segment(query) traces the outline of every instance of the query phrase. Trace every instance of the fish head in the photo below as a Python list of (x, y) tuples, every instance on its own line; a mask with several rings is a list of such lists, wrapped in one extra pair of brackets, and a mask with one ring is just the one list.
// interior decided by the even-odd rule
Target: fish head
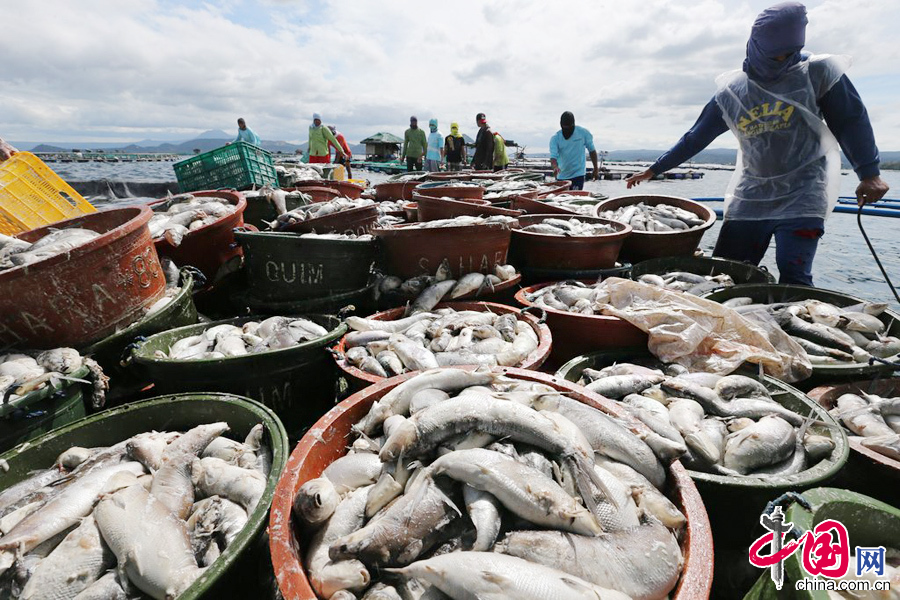
[(371, 580), (370, 575), (364, 564), (357, 560), (332, 562), (311, 575), (314, 587), (323, 593), (325, 597), (336, 598), (341, 591), (352, 590), (361, 590), (368, 586)]
[(323, 522), (331, 516), (340, 502), (340, 498), (331, 481), (324, 477), (320, 477), (306, 482), (299, 488), (293, 503), (294, 512), (300, 516), (305, 522), (312, 524)]

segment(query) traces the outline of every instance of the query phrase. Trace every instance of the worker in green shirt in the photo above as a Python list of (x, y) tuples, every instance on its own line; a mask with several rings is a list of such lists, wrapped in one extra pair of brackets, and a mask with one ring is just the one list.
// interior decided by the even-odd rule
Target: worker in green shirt
[(320, 113), (313, 113), (313, 123), (309, 128), (309, 149), (308, 151), (309, 163), (330, 163), (330, 150), (327, 142), (332, 143), (336, 150), (336, 154), (343, 158), (344, 154), (339, 143), (334, 135), (328, 128), (323, 126)]
[(410, 127), (405, 131), (403, 144), (400, 161), (407, 160), (407, 167), (408, 171), (420, 171), (423, 167), (423, 157), (427, 150), (427, 139), (423, 130), (418, 128), (416, 116), (410, 116)]
[(506, 146), (505, 141), (501, 135), (497, 132), (493, 132), (494, 138), (493, 171), (497, 171), (506, 170), (508, 166), (509, 162), (508, 156), (506, 150)]

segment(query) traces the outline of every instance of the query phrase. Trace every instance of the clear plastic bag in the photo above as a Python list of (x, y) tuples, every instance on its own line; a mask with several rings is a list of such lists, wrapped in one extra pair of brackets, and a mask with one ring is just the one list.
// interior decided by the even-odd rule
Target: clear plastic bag
[(603, 282), (610, 293), (609, 304), (603, 308), (601, 313), (618, 317), (647, 333), (649, 337), (648, 349), (662, 361), (681, 364), (690, 370), (722, 374), (730, 373), (746, 362), (760, 364), (766, 373), (783, 381), (792, 382), (808, 378), (813, 368), (804, 349), (767, 318), (746, 318), (733, 310), (709, 300), (625, 279), (611, 278)]

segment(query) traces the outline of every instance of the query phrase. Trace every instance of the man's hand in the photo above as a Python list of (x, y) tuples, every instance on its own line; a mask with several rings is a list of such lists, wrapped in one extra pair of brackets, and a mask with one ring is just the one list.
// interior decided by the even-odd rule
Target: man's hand
[(644, 170), (646, 171), (632, 175), (625, 180), (627, 185), (627, 189), (631, 189), (633, 186), (638, 185), (642, 182), (652, 179), (656, 175), (653, 171), (649, 169)]
[(17, 149), (1, 139), (0, 140), (0, 162), (5, 161), (18, 152)]
[(599, 173), (598, 174), (599, 169), (595, 169), (597, 168), (593, 169), (591, 179), (593, 181), (597, 181)]
[(867, 203), (873, 203), (883, 198), (890, 188), (887, 183), (878, 176), (865, 179), (860, 182), (856, 190), (858, 205), (862, 206)]

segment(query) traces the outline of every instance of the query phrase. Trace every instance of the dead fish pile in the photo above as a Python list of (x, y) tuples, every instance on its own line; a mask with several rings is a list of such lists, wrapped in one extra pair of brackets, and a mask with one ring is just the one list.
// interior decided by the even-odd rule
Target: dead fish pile
[[(96, 408), (103, 407), (105, 400), (105, 393), (108, 389), (108, 379), (99, 365), (92, 359), (82, 356), (77, 350), (70, 348), (58, 348), (40, 352), (0, 354), (0, 400), (5, 404), (29, 393), (46, 387), (59, 388), (63, 382), (70, 381), (92, 384), (92, 405)], [(71, 377), (84, 366), (88, 371), (87, 380)]]
[(478, 217), (465, 215), (461, 215), (450, 219), (442, 219), (424, 222), (417, 222), (404, 227), (404, 229), (426, 229), (467, 226), (500, 224), (506, 227), (511, 227), (518, 222), (515, 218), (503, 215), (494, 215), (487, 217)]
[(387, 321), (350, 317), (346, 321), (351, 330), (345, 337), (345, 357), (347, 362), (368, 373), (381, 377), (389, 377), (410, 371), (457, 365), (518, 366), (539, 346), (538, 335), (530, 324), (510, 313), (500, 315), (487, 311), (457, 311), (451, 308), (442, 308), (431, 312), (416, 311), (413, 316), (393, 321)]
[(688, 373), (684, 367), (648, 361), (648, 365), (621, 363), (599, 370), (585, 369), (580, 383), (593, 392), (620, 402), (624, 409), (659, 435), (688, 449), (681, 460), (689, 469), (724, 475), (756, 477), (783, 476), (801, 472), (830, 455), (835, 446), (832, 438), (809, 430), (809, 421), (773, 400), (767, 387), (758, 380), (740, 375), (721, 376), (708, 373)]
[(416, 172), (412, 173), (402, 173), (394, 175), (389, 177), (387, 181), (393, 183), (402, 182), (419, 181), (423, 181), (427, 173)]
[(478, 272), (469, 273), (456, 280), (453, 276), (448, 259), (443, 259), (434, 276), (424, 275), (402, 280), (396, 276), (387, 276), (381, 279), (377, 287), (378, 295), (396, 293), (408, 298), (417, 298), (410, 306), (410, 313), (428, 311), (441, 301), (448, 300), (457, 300), (473, 296), (477, 297), (494, 292), (494, 288), (504, 282), (516, 277), (517, 273), (513, 265), (495, 265), (492, 273), (485, 274)]
[(608, 224), (591, 222), (584, 222), (574, 218), (569, 219), (557, 218), (547, 218), (538, 223), (533, 224), (521, 228), (521, 231), (540, 234), (549, 235), (571, 237), (587, 237), (613, 234), (617, 232), (616, 228)]
[(546, 188), (539, 183), (534, 181), (514, 181), (504, 180), (506, 181), (486, 182), (483, 198), (485, 200), (494, 201), (527, 192), (536, 191), (547, 191), (552, 188)]
[(272, 316), (260, 322), (250, 321), (240, 326), (228, 324), (214, 325), (199, 334), (182, 338), (173, 343), (167, 353), (157, 349), (155, 358), (183, 360), (218, 359), (283, 349), (292, 347), (302, 343), (320, 338), (328, 334), (328, 330), (312, 321), (302, 318), (279, 316)]
[(164, 295), (145, 310), (144, 317), (145, 318), (153, 315), (160, 311), (171, 303), (181, 292), (181, 287), (168, 287), (167, 285)]
[(275, 189), (268, 186), (264, 186), (258, 190), (242, 192), (248, 202), (255, 199), (260, 199), (268, 202), (273, 205), (276, 211), (276, 215), (282, 215), (288, 211), (287, 206), (295, 207), (299, 205), (306, 205), (312, 203), (312, 196), (299, 191), (294, 191), (290, 192), (280, 189)]
[(880, 318), (888, 304), (867, 302), (845, 307), (839, 307), (832, 304), (816, 300), (769, 304), (755, 304), (751, 298), (737, 296), (722, 303), (746, 316), (774, 321), (788, 334), (803, 347), (813, 365), (837, 365), (869, 362), (872, 357), (886, 359), (900, 355), (900, 338), (887, 334), (887, 324)]
[(272, 453), (264, 444), (262, 424), (255, 426), (243, 443), (220, 436), (229, 429), (225, 422), (198, 426), (186, 432), (151, 432), (139, 434), (109, 447), (87, 448), (73, 447), (59, 455), (56, 464), (0, 492), (0, 595), (5, 598), (134, 598), (173, 599), (186, 590), (237, 538), (266, 489)]
[(336, 198), (331, 201), (314, 203), (302, 206), (281, 215), (269, 225), (276, 231), (284, 229), (294, 224), (315, 219), (353, 209), (374, 205), (373, 200), (363, 199)]
[(686, 230), (701, 226), (706, 222), (692, 212), (675, 206), (665, 204), (647, 205), (641, 202), (636, 204), (622, 207), (615, 210), (601, 211), (597, 216), (629, 224), (636, 231), (660, 232)]
[(191, 194), (183, 194), (172, 196), (159, 205), (152, 207), (154, 214), (149, 223), (150, 234), (153, 239), (164, 238), (172, 245), (177, 247), (182, 243), (184, 236), (190, 232), (212, 223), (236, 211), (236, 206), (232, 205), (226, 198), (208, 196), (196, 197)]
[(279, 183), (282, 187), (292, 187), (299, 182), (307, 182), (311, 180), (323, 179), (323, 170), (319, 165), (312, 164), (282, 163), (275, 165), (275, 170), (278, 177)]
[(706, 294), (716, 290), (735, 286), (733, 278), (726, 274), (714, 275), (699, 275), (694, 273), (675, 271), (660, 275), (652, 274), (641, 275), (637, 280), (642, 283), (658, 286), (668, 290), (681, 291), (696, 295)]
[(309, 530), (301, 556), (313, 588), (320, 598), (433, 598), (437, 597), (542, 600), (550, 598), (665, 599), (679, 580), (683, 560), (678, 540), (686, 519), (661, 491), (667, 476), (662, 462), (648, 444), (622, 422), (542, 384), (507, 378), (489, 370), (435, 369), (416, 376), (390, 390), (355, 426), (348, 453), (328, 466), (320, 476), (300, 486), (292, 508)]
[(576, 201), (582, 202), (588, 198), (584, 197), (564, 194), (552, 194), (540, 200), (542, 202), (548, 205), (563, 209), (586, 216), (593, 216), (596, 203), (586, 204), (576, 203)]
[(532, 293), (526, 294), (526, 299), (535, 305), (542, 308), (588, 315), (599, 314), (603, 306), (609, 302), (609, 293), (602, 282), (598, 282), (592, 285), (588, 285), (578, 281), (565, 281), (541, 288)]
[(352, 240), (369, 242), (375, 239), (373, 235), (367, 234), (358, 235), (354, 233), (345, 233), (341, 234), (337, 233), (320, 234), (316, 233), (303, 233), (298, 237), (311, 239), (330, 240)]
[(32, 244), (20, 239), (0, 234), (0, 271), (34, 263), (71, 250), (79, 246), (83, 245), (100, 236), (96, 231), (75, 227), (58, 230), (51, 229), (49, 233)]
[(841, 395), (830, 413), (854, 434), (861, 445), (900, 462), (900, 397), (885, 398), (874, 394), (861, 392), (857, 394), (849, 393)]

